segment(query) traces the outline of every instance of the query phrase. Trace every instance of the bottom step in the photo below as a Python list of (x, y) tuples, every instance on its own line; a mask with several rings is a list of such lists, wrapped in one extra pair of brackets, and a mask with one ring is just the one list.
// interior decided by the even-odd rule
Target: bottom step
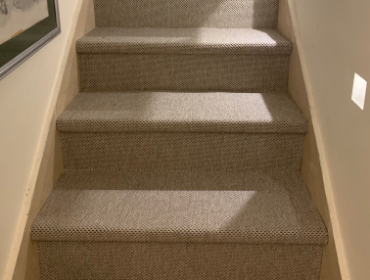
[(317, 280), (320, 270), (323, 248), (327, 242), (327, 231), (298, 172), (285, 173), (279, 172), (201, 172), (183, 171), (155, 173), (144, 171), (137, 172), (67, 171), (60, 179), (32, 226), (32, 239), (38, 242), (42, 280), (88, 280), (144, 280), (148, 279), (241, 280)]
[(250, 245), (246, 244), (158, 243), (91, 242), (38, 242), (39, 257), (42, 279), (47, 280), (85, 279), (104, 280), (172, 280), (178, 279), (189, 280), (318, 280), (322, 256), (322, 246), (288, 245)]

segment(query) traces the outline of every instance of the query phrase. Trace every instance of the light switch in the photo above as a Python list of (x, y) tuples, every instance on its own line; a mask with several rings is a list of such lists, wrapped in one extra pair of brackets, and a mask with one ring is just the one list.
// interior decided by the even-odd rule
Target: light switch
[(356, 104), (363, 110), (364, 108), (365, 99), (367, 87), (367, 81), (360, 76), (356, 73), (355, 74), (353, 86), (352, 97), (352, 101)]

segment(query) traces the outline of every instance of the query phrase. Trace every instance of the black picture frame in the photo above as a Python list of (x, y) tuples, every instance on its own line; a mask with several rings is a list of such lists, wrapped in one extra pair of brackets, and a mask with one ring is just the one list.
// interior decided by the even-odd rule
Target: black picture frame
[(0, 45), (0, 80), (3, 78), (20, 65), (35, 53), (61, 33), (58, 0), (47, 0), (48, 6), (49, 16), (11, 39)]

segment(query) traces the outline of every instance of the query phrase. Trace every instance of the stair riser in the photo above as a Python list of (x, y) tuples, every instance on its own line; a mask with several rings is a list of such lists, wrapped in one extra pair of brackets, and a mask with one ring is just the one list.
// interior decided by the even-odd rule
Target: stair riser
[(318, 279), (322, 257), (322, 247), (318, 246), (283, 245), (246, 245), (242, 244), (160, 243), (71, 242), (38, 242), (39, 259), (41, 270), (41, 279), (45, 280), (86, 279), (108, 280), (113, 279), (146, 280), (158, 279), (165, 280), (182, 279), (207, 280), (211, 279), (226, 280), (240, 280), (244, 279), (265, 280), (289, 280)]
[(275, 28), (277, 24), (279, 0), (164, 0), (160, 1), (154, 0), (109, 0), (94, 0), (96, 23), (97, 27), (111, 27), (115, 26), (126, 27), (143, 27), (178, 28), (213, 27), (222, 28)]
[(91, 133), (66, 133), (62, 132), (61, 136), (63, 148), (64, 165), (66, 169), (108, 169), (131, 170), (239, 170), (276, 169), (283, 170), (299, 170), (301, 162), (304, 139), (304, 134), (264, 134), (224, 133)]
[(142, 90), (173, 91), (229, 91), (262, 92), (283, 92), (287, 90), (290, 56), (286, 55), (197, 55), (175, 54), (79, 54), (80, 80), (81, 91), (138, 91)]

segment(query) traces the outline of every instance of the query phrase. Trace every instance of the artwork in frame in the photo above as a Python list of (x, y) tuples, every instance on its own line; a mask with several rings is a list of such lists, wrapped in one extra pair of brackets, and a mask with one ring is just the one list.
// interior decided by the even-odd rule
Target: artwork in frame
[(61, 32), (58, 7), (58, 0), (0, 0), (0, 80), (4, 77), (54, 38)]

